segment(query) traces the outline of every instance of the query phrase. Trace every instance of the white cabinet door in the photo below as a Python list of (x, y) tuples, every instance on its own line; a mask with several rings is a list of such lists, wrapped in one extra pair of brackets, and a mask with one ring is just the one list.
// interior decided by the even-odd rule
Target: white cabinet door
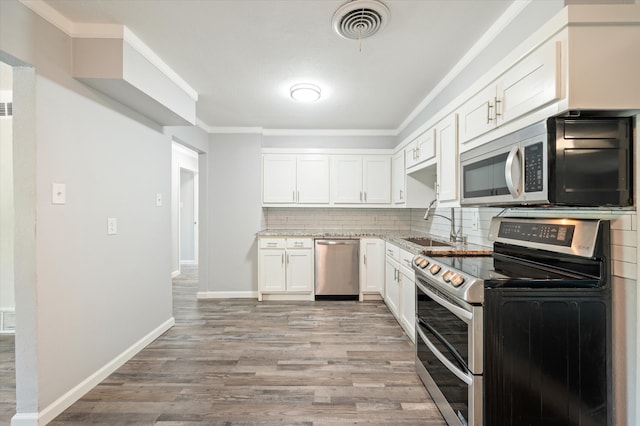
[(294, 249), (286, 251), (286, 291), (298, 291), (302, 292), (311, 291), (313, 288), (313, 261), (312, 250), (308, 249)]
[(331, 159), (331, 173), (332, 185), (331, 187), (332, 201), (338, 204), (358, 204), (363, 202), (362, 177), (362, 156), (354, 155), (352, 156), (333, 156)]
[(263, 155), (263, 203), (294, 203), (296, 199), (296, 155)]
[(464, 143), (493, 129), (496, 125), (494, 117), (495, 115), (496, 85), (492, 84), (474, 96), (462, 105), (459, 111), (459, 134), (460, 142)]
[(458, 150), (457, 123), (456, 114), (452, 114), (436, 125), (436, 135), (439, 149), (438, 150), (437, 176), (438, 188), (438, 205), (456, 206), (459, 202), (458, 175)]
[(363, 169), (364, 173), (363, 178), (364, 183), (363, 188), (364, 197), (363, 201), (368, 204), (389, 204), (391, 201), (391, 163), (390, 156), (367, 156), (363, 158)]
[(398, 319), (399, 309), (399, 299), (400, 295), (399, 282), (399, 266), (397, 261), (387, 256), (385, 264), (385, 289), (384, 300), (387, 305), (394, 316)]
[(259, 292), (282, 291), (286, 290), (285, 249), (261, 249), (259, 252)]
[(406, 202), (405, 191), (406, 169), (405, 171), (405, 151), (401, 150), (392, 157), (392, 200), (394, 204), (403, 204)]
[(535, 109), (553, 101), (560, 99), (561, 95), (560, 74), (560, 57), (561, 53), (560, 42), (549, 42), (536, 50), (519, 62), (505, 73), (498, 81), (497, 86), (498, 100), (496, 113), (499, 125), (517, 118)]
[(382, 295), (384, 291), (385, 269), (385, 244), (383, 240), (375, 238), (362, 238), (360, 242), (360, 291), (364, 293), (378, 293)]
[(417, 138), (417, 152), (418, 164), (429, 160), (435, 158), (436, 152), (436, 146), (434, 134), (434, 129), (429, 129)]
[(401, 321), (400, 321), (408, 336), (415, 342), (415, 306), (416, 302), (415, 298), (416, 296), (414, 274), (410, 273), (403, 268), (400, 268), (400, 317)]
[(297, 157), (297, 194), (296, 201), (300, 204), (325, 204), (329, 203), (329, 159), (327, 155), (303, 155)]
[(405, 154), (405, 167), (408, 169), (417, 164), (419, 159), (417, 155), (417, 137), (410, 144), (406, 146), (404, 150)]

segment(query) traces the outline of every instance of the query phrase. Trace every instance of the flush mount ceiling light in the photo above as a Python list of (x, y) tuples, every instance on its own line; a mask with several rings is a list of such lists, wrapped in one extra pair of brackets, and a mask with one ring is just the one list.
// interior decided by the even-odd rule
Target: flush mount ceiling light
[(353, 0), (339, 8), (334, 14), (332, 20), (332, 25), (335, 32), (344, 38), (360, 40), (372, 36), (384, 27), (388, 22), (390, 13), (386, 5), (376, 0)]
[(302, 83), (291, 86), (290, 91), (291, 98), (297, 101), (302, 102), (313, 102), (319, 100), (321, 96), (321, 91), (320, 87), (312, 84), (306, 83)]

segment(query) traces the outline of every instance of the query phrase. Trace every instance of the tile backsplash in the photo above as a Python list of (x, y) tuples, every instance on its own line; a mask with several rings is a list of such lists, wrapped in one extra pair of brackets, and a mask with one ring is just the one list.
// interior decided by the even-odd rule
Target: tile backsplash
[(267, 229), (303, 229), (326, 230), (378, 230), (409, 231), (411, 226), (411, 212), (407, 209), (350, 208), (264, 208), (264, 213), (266, 220)]

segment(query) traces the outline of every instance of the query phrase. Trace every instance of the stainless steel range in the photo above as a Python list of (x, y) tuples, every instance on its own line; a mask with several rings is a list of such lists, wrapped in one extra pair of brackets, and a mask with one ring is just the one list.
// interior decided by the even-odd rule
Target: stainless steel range
[(510, 218), (497, 217), (492, 220), (489, 239), (495, 243), (492, 257), (432, 257), (418, 254), (412, 262), (416, 275), (416, 369), (449, 425), (593, 424), (604, 425), (612, 423), (611, 378), (611, 315), (609, 222), (596, 220)]

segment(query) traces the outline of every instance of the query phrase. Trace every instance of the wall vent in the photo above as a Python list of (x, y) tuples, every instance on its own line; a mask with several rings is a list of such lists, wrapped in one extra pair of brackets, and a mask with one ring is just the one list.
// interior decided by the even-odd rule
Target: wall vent
[(12, 102), (0, 102), (0, 117), (9, 117), (13, 115), (12, 112)]

